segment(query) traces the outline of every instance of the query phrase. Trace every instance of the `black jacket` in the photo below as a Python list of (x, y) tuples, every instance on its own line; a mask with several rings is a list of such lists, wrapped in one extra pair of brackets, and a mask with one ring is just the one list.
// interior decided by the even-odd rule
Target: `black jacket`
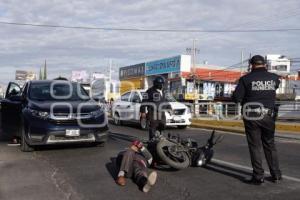
[(146, 111), (146, 107), (148, 110), (148, 112), (153, 112), (154, 110), (153, 106), (149, 105), (146, 104), (149, 103), (154, 103), (156, 108), (159, 108), (159, 105), (164, 102), (167, 102), (164, 91), (162, 91), (162, 94), (157, 90), (153, 87), (150, 87), (143, 96), (143, 99), (142, 104), (140, 108), (140, 112), (143, 113), (147, 112)]
[(258, 69), (253, 69), (250, 73), (240, 78), (237, 86), (233, 94), (233, 99), (236, 103), (240, 103), (243, 105), (250, 102), (257, 102), (263, 104), (265, 108), (274, 109), (275, 107), (276, 94), (276, 90), (279, 86), (280, 83), (279, 76), (273, 73), (268, 72), (266, 68), (256, 68)]

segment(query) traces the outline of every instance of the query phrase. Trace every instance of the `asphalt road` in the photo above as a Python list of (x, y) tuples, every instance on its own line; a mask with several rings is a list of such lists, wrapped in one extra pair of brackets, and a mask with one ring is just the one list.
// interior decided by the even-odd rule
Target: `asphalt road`
[[(82, 199), (86, 200), (113, 199), (151, 199), (178, 200), (183, 199), (187, 200), (204, 199), (261, 199), (265, 200), (270, 199), (299, 199), (300, 191), (300, 143), (296, 141), (278, 139), (278, 148), (281, 166), (284, 175), (289, 176), (280, 184), (274, 184), (268, 181), (262, 186), (253, 186), (242, 183), (243, 179), (251, 174), (247, 167), (250, 167), (249, 155), (244, 135), (226, 134), (223, 142), (216, 147), (215, 161), (206, 168), (191, 168), (179, 171), (174, 171), (167, 169), (158, 170), (159, 177), (156, 186), (147, 194), (142, 193), (132, 181), (128, 180), (126, 187), (118, 187), (113, 180), (116, 175), (114, 164), (114, 159), (118, 152), (126, 148), (133, 137), (146, 138), (148, 133), (140, 130), (135, 125), (119, 126), (110, 125), (111, 134), (106, 147), (97, 147), (86, 145), (75, 145), (46, 148), (42, 148), (32, 153), (22, 153), (18, 147), (8, 147), (5, 140), (0, 142), (0, 200), (48, 200)], [(185, 137), (191, 137), (204, 144), (209, 135), (209, 131), (198, 129), (191, 128), (184, 130), (170, 129), (166, 132), (178, 133)]]

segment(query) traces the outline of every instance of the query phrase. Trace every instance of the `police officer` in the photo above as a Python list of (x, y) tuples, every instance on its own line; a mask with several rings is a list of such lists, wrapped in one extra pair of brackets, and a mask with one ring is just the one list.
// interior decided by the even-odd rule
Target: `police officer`
[(240, 78), (237, 86), (233, 94), (233, 100), (238, 103), (242, 104), (243, 119), (248, 143), (253, 171), (252, 178), (245, 181), (250, 184), (261, 185), (264, 181), (264, 170), (262, 166), (262, 149), (263, 149), (272, 178), (273, 182), (278, 183), (282, 178), (277, 155), (277, 152), (274, 141), (276, 110), (275, 102), (276, 96), (276, 90), (279, 86), (280, 82), (278, 75), (268, 72), (266, 67), (265, 58), (259, 55), (255, 55), (248, 61), (252, 68), (251, 72)]
[[(164, 114), (165, 113), (161, 112), (162, 103), (165, 102), (165, 95), (163, 90), (165, 82), (163, 77), (159, 76), (153, 80), (153, 86), (147, 90), (145, 95), (143, 96), (143, 100), (142, 105), (140, 109), (141, 117), (143, 118), (147, 118), (149, 122), (149, 140), (151, 140), (155, 135), (156, 131), (162, 131), (164, 128)], [(147, 115), (146, 112), (146, 107), (147, 109)]]

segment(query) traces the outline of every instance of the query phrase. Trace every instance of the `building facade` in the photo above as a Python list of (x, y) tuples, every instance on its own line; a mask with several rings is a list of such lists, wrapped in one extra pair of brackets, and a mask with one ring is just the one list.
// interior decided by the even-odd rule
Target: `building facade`
[(143, 89), (145, 86), (145, 63), (139, 63), (141, 64), (132, 65), (124, 67), (121, 67), (119, 70), (120, 90), (121, 95), (127, 91), (129, 91), (135, 89)]
[(151, 61), (135, 65), (128, 66), (120, 68), (119, 75), (121, 83), (120, 92), (121, 94), (132, 89), (146, 89), (151, 88), (154, 77), (161, 76), (166, 80), (165, 88), (179, 101), (188, 101), (203, 100), (210, 101), (216, 98), (229, 98), (234, 90), (236, 85), (236, 82), (242, 74), (240, 71), (232, 71), (220, 69), (212, 69), (216, 66), (196, 66), (194, 70), (192, 70), (191, 61), (191, 55), (180, 55), (177, 56)]
[(121, 67), (119, 71), (119, 78), (121, 83), (120, 86), (120, 92), (121, 94), (127, 91), (134, 89), (146, 89), (150, 88), (155, 77), (159, 76), (163, 77), (166, 81), (165, 88), (170, 91), (174, 95), (180, 94), (184, 93), (185, 80), (182, 76), (183, 73), (189, 73), (191, 68), (191, 55), (180, 55), (177, 56), (156, 60), (138, 64), (124, 67)]
[[(192, 96), (196, 99), (193, 100), (205, 101), (220, 100), (229, 100), (232, 94), (235, 89), (238, 79), (244, 74), (239, 71), (235, 70), (225, 70), (216, 66), (211, 66), (205, 65), (203, 66), (197, 66), (193, 73), (188, 73), (183, 75), (187, 80), (187, 88), (188, 94), (193, 92), (196, 95)], [(194, 99), (189, 99), (192, 100)]]

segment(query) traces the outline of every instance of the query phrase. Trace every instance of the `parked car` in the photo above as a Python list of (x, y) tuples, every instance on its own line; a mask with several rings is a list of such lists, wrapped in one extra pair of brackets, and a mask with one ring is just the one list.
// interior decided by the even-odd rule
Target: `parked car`
[(16, 129), (16, 136), (21, 139), (21, 151), (32, 151), (36, 145), (45, 145), (67, 143), (71, 143), (86, 142), (98, 144), (104, 144), (107, 138), (108, 130), (106, 114), (100, 106), (90, 99), (84, 89), (77, 83), (67, 81), (47, 80), (41, 81), (30, 81), (25, 84), (23, 89), (17, 84), (12, 82), (8, 85), (5, 97), (1, 102), (2, 110), (2, 118), (7, 122), (13, 122), (13, 125)]
[[(122, 122), (127, 121), (135, 122), (139, 123), (142, 129), (146, 129), (148, 124), (146, 120), (140, 117), (140, 109), (142, 100), (147, 90), (133, 90), (125, 93), (117, 100), (113, 103), (112, 110), (112, 117), (116, 125), (122, 124)], [(168, 109), (164, 111), (165, 115), (165, 121), (164, 119), (165, 126), (176, 126), (179, 128), (185, 128), (191, 124), (191, 114), (190, 110), (187, 106), (182, 103), (178, 102), (172, 97), (169, 95), (167, 99)]]

